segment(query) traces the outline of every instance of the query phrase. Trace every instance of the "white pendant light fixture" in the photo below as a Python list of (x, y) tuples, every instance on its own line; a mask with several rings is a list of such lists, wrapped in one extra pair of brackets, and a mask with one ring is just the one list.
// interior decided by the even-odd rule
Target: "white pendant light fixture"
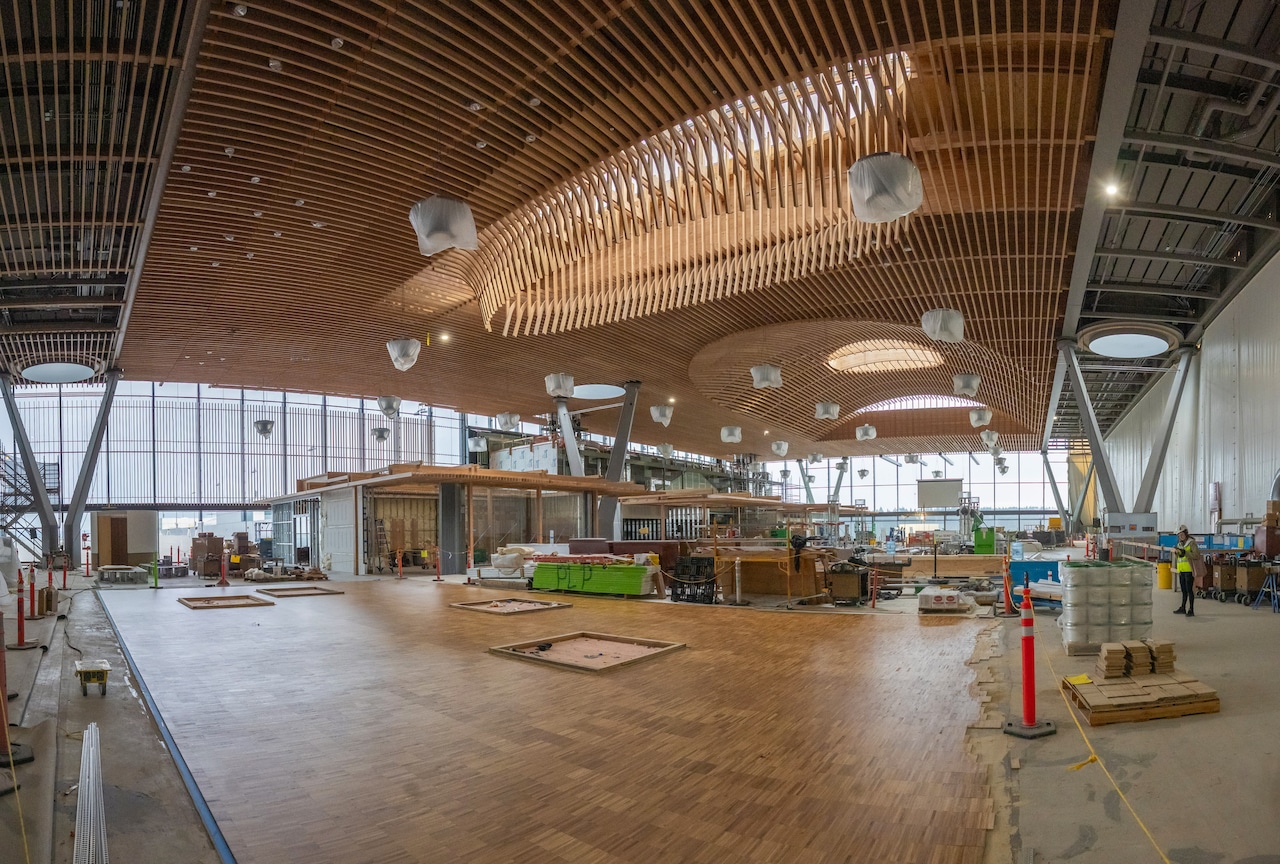
[(377, 398), (377, 404), (379, 408), (386, 417), (393, 419), (398, 415), (401, 402), (400, 396), (383, 396)]
[(907, 215), (916, 210), (923, 202), (923, 189), (920, 171), (908, 157), (897, 153), (881, 152), (861, 157), (847, 171), (848, 186), (855, 217), (861, 221), (871, 223), (889, 222)]
[(1009, 469), (1007, 465), (1001, 465), (997, 467), (999, 472), (1002, 476), (1003, 475), (1007, 474)]
[(272, 434), (274, 426), (274, 420), (267, 419), (254, 420), (253, 424), (255, 431), (264, 438), (270, 438)]
[(655, 405), (650, 407), (651, 418), (654, 422), (659, 423), (665, 427), (669, 427), (673, 413), (673, 406), (667, 405)]
[(762, 462), (756, 461), (751, 461), (747, 466), (748, 470), (753, 473), (759, 473), (763, 468)]
[(791, 471), (787, 468), (780, 469), (779, 476), (784, 482), (789, 479), (791, 475)]
[(789, 442), (779, 440), (772, 442), (771, 447), (772, 452), (779, 457), (786, 457), (789, 447)]
[(375, 427), (371, 429), (372, 436), (376, 442), (385, 442), (388, 440), (391, 430), (387, 427)]
[(742, 439), (742, 431), (740, 426), (725, 426), (721, 428), (720, 436), (723, 443), (740, 443)]
[(928, 336), (935, 341), (958, 343), (964, 341), (964, 318), (961, 312), (951, 309), (939, 308), (928, 311), (922, 316), (921, 325)]
[(417, 361), (422, 345), (418, 339), (410, 338), (387, 341), (386, 346), (394, 366), (400, 371), (408, 371)]
[(957, 396), (966, 396), (971, 397), (976, 396), (981, 382), (981, 378), (978, 374), (972, 373), (960, 373), (953, 376), (953, 394)]
[(815, 404), (815, 419), (820, 420), (834, 420), (838, 419), (840, 408), (839, 403), (829, 402), (824, 402)]
[(486, 452), (488, 449), (488, 442), (486, 438), (482, 437), (469, 437), (467, 442), (468, 452), (475, 453)]
[(861, 479), (865, 479), (869, 473), (868, 469), (858, 469), (857, 473), (860, 480)]
[(999, 457), (1002, 452), (1001, 448), (997, 445), (994, 445), (989, 448), (989, 452), (991, 456), (995, 457)]
[(994, 430), (988, 429), (981, 432), (979, 436), (985, 445), (986, 444), (989, 448), (995, 445), (1000, 434)]
[(520, 421), (520, 414), (505, 412), (497, 415), (495, 420), (500, 430), (508, 432), (515, 430)]
[(418, 239), (419, 252), (424, 256), (430, 256), (450, 248), (473, 250), (478, 249), (478, 239), (474, 220), (470, 207), (463, 201), (443, 196), (433, 195), (416, 203), (410, 211), (409, 218)]
[(987, 425), (991, 422), (993, 415), (991, 410), (987, 408), (976, 408), (969, 411), (969, 418), (972, 427), (977, 428)]
[(783, 386), (780, 367), (769, 364), (761, 364), (752, 367), (750, 371), (753, 379), (753, 388), (758, 389), (780, 388)]
[(934, 470), (931, 472), (933, 479), (941, 479), (943, 476), (943, 472), (940, 470)]
[(856, 428), (855, 433), (856, 439), (860, 441), (871, 440), (875, 439), (877, 434), (876, 427), (870, 424), (866, 424)]
[(824, 457), (821, 453), (813, 453), (808, 455), (807, 459), (810, 464), (815, 464), (822, 461)]
[(904, 454), (903, 459), (904, 463), (911, 464), (919, 464), (920, 458), (918, 454)]
[(667, 459), (671, 458), (674, 452), (674, 446), (668, 443), (658, 445), (658, 449), (662, 456)]
[(574, 377), (566, 373), (552, 373), (545, 377), (546, 390), (549, 396), (556, 398), (572, 398), (574, 390)]
[(998, 466), (1002, 466), (1006, 464), (1006, 458), (1003, 456), (998, 456), (994, 459), (994, 463)]

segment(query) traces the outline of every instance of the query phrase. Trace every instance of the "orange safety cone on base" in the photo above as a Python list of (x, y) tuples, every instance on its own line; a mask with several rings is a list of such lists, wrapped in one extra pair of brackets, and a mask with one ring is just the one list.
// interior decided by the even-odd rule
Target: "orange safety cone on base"
[[(7, 685), (7, 674), (4, 651), (0, 651), (0, 768), (6, 768), (34, 761), (34, 752), (30, 746), (12, 741), (9, 732), (10, 718), (8, 704), (10, 699), (16, 699), (17, 693), (9, 693)], [(3, 643), (4, 635), (3, 613), (0, 613), (0, 643)], [(14, 791), (10, 788), (4, 791)]]
[(17, 640), (13, 643), (6, 643), (5, 648), (9, 650), (29, 650), (40, 646), (37, 641), (27, 641), (25, 633), (25, 608), (26, 600), (24, 590), (23, 572), (19, 568), (18, 583), (16, 594), (17, 598)]
[(1030, 598), (1029, 577), (1024, 578), (1023, 599), (1020, 609), (1022, 636), (1022, 669), (1023, 673), (1022, 690), (1023, 716), (1021, 722), (1012, 720), (1005, 721), (1003, 732), (1006, 734), (1026, 739), (1033, 739), (1056, 734), (1056, 726), (1052, 720), (1036, 720), (1034, 634), (1034, 613)]

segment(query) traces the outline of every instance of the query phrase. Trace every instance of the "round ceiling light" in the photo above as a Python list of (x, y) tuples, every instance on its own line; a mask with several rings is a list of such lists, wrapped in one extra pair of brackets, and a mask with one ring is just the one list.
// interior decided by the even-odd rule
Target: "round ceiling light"
[(1115, 321), (1092, 326), (1080, 333), (1080, 344), (1086, 350), (1102, 356), (1119, 359), (1135, 359), (1151, 357), (1163, 354), (1179, 344), (1182, 338), (1181, 332), (1171, 326), (1142, 322)]
[(602, 400), (618, 398), (624, 396), (626, 391), (620, 386), (604, 384), (584, 384), (574, 386), (572, 398), (588, 400)]
[(828, 367), (838, 372), (865, 373), (887, 372), (937, 367), (943, 364), (943, 358), (939, 352), (929, 347), (905, 340), (875, 339), (851, 343), (831, 353), (827, 360)]
[(21, 373), (27, 380), (38, 383), (51, 384), (62, 384), (80, 382), (91, 378), (96, 374), (96, 370), (91, 366), (80, 363), (70, 362), (50, 362), (31, 365), (24, 368)]

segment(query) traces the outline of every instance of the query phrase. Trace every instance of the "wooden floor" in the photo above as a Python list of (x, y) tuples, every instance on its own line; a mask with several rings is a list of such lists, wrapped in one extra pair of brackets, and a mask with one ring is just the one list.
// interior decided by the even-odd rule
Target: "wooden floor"
[[(411, 580), (346, 583), (344, 596), (295, 599), (269, 607), (194, 612), (176, 601), (180, 594), (212, 594), (213, 590), (105, 591), (102, 596), (239, 863), (402, 862), (645, 862), (911, 862), (919, 864), (979, 863), (992, 811), (984, 772), (964, 751), (965, 726), (978, 716), (966, 665), (979, 624), (971, 619), (795, 614), (574, 597), (574, 608), (547, 615), (476, 615), (447, 604), (493, 596), (482, 589)], [(540, 667), (487, 654), (488, 647), (578, 629), (688, 643), (685, 650), (600, 677)]]

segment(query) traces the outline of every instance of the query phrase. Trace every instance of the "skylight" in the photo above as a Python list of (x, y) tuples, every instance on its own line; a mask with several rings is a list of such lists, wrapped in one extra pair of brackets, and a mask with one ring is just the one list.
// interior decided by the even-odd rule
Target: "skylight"
[(912, 396), (898, 397), (873, 404), (859, 410), (857, 414), (888, 411), (957, 408), (976, 408), (985, 407), (979, 402), (967, 398), (945, 395), (918, 395)]
[(936, 350), (916, 343), (890, 339), (876, 339), (851, 343), (831, 353), (826, 363), (837, 372), (868, 373), (896, 371), (936, 367), (943, 364), (943, 358)]

